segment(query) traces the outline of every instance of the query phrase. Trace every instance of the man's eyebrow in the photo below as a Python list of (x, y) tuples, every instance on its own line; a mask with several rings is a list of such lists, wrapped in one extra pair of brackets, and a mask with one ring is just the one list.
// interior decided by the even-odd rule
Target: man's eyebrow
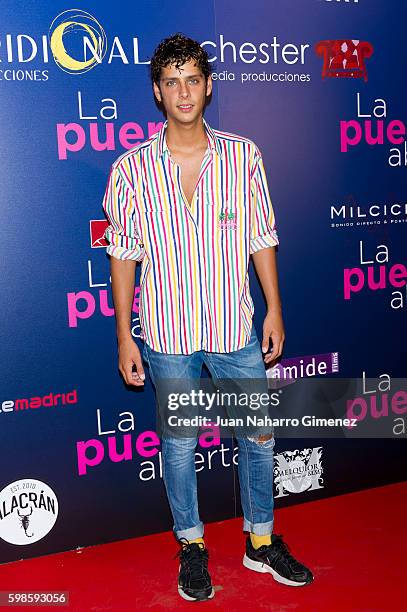
[[(197, 73), (197, 74), (188, 75), (184, 77), (181, 77), (182, 78), (187, 78), (185, 79), (199, 77), (204, 76), (200, 73)], [(162, 77), (161, 79), (162, 81), (171, 80), (178, 80), (180, 77)]]

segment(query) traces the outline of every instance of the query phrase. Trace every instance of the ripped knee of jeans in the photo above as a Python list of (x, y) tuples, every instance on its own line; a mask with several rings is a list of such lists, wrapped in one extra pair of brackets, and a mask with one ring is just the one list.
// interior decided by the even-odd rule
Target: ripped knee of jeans
[(266, 434), (255, 436), (249, 437), (247, 438), (249, 441), (261, 446), (268, 447), (273, 446), (274, 444), (274, 438), (272, 433), (268, 434)]

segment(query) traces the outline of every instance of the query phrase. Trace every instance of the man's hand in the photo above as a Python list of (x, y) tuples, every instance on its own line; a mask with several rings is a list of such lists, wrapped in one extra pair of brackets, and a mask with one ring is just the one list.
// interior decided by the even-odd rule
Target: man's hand
[(285, 338), (284, 327), (281, 310), (279, 309), (268, 311), (268, 312), (264, 320), (263, 329), (262, 352), (266, 354), (269, 349), (269, 343), (271, 337), (273, 348), (272, 352), (267, 354), (264, 359), (264, 363), (270, 363), (282, 354), (283, 345)]
[[(145, 376), (140, 351), (137, 345), (133, 339), (130, 337), (125, 340), (119, 341), (118, 345), (119, 365), (119, 369), (125, 380), (128, 385), (140, 386), (144, 385)], [(132, 368), (135, 364), (137, 372), (133, 372)]]

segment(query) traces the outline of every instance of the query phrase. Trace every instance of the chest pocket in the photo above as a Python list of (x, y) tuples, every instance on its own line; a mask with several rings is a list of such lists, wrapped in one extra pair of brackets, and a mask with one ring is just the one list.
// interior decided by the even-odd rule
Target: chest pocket
[(140, 207), (142, 213), (149, 214), (158, 213), (167, 211), (171, 210), (174, 206), (172, 202), (168, 199), (161, 196), (153, 195), (145, 195), (142, 200)]

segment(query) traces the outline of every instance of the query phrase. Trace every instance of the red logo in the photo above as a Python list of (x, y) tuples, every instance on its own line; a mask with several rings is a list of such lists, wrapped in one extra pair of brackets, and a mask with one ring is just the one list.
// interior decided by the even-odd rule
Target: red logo
[(108, 244), (104, 236), (104, 233), (109, 224), (108, 221), (103, 219), (104, 220), (90, 220), (90, 230), (91, 248), (97, 248), (106, 247)]
[(323, 61), (322, 78), (331, 77), (363, 78), (367, 82), (367, 70), (365, 64), (365, 59), (370, 57), (373, 53), (373, 48), (372, 44), (366, 41), (354, 40), (327, 40), (319, 41), (315, 46), (315, 50), (317, 54), (323, 57)]

